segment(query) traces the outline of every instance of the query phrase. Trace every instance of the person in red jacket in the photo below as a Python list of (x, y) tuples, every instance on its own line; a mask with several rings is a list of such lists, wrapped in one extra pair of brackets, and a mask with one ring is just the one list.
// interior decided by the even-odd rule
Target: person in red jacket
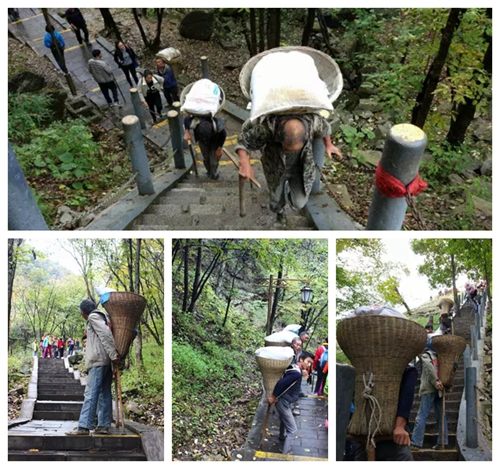
[(321, 358), (323, 354), (328, 348), (328, 336), (320, 347), (318, 347), (316, 351), (313, 363), (313, 368), (317, 373), (317, 380), (314, 392), (315, 394), (320, 395), (322, 391), (324, 383), (325, 373), (323, 369), (324, 364), (321, 366)]

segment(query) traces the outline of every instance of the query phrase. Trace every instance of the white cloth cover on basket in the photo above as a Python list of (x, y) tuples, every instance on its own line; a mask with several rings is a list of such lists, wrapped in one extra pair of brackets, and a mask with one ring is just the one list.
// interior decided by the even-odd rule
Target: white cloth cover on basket
[(271, 334), (264, 339), (268, 342), (285, 342), (289, 344), (291, 344), (292, 340), (296, 337), (298, 337), (299, 336), (295, 333), (290, 331), (282, 331)]
[(256, 350), (255, 355), (260, 357), (279, 360), (283, 360), (292, 358), (294, 354), (293, 349), (289, 347), (267, 346), (269, 347), (263, 347)]

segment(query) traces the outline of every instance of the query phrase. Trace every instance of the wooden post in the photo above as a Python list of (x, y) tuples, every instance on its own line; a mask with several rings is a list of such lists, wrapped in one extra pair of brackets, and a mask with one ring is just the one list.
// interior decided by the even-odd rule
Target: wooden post
[(446, 394), (446, 390), (444, 389), (443, 388), (442, 404), (441, 429), (441, 433), (442, 443), (441, 448), (443, 451), (445, 446), (444, 442), (445, 436), (444, 437), (445, 427), (445, 407), (446, 397), (445, 399)]
[(246, 216), (245, 194), (245, 179), (241, 176), (239, 176), (239, 201), (240, 213), (240, 217), (242, 217)]
[(118, 391), (119, 401), (120, 405), (119, 406), (120, 408), (121, 424), (123, 434), (125, 432), (124, 423), (124, 412), (122, 398), (122, 394), (121, 383), (119, 367), (117, 365), (116, 372), (118, 387)]

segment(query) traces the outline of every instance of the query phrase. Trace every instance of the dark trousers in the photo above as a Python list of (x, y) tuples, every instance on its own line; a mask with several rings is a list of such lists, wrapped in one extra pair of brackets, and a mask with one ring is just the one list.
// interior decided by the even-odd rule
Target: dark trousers
[(325, 381), (326, 376), (322, 368), (318, 366), (317, 373), (317, 380), (314, 392), (315, 393), (319, 395), (323, 395), (323, 389)]
[(77, 28), (73, 30), (80, 45), (81, 44), (83, 43), (81, 33), (81, 31), (83, 31), (85, 40), (85, 42), (89, 42), (89, 34), (86, 23), (82, 23), (84, 24), (74, 25)]
[[(157, 118), (161, 113), (162, 109), (162, 105), (160, 93), (156, 92), (157, 93), (149, 93), (145, 98), (149, 108), (153, 121), (154, 122), (156, 122)], [(156, 107), (156, 112), (155, 110)]]
[(101, 90), (108, 104), (112, 104), (112, 102), (111, 98), (109, 94), (109, 90), (111, 90), (113, 95), (114, 102), (117, 103), (119, 102), (118, 97), (117, 87), (114, 81), (109, 81), (111, 82), (102, 83), (98, 83)]
[(137, 84), (139, 80), (137, 75), (136, 70), (134, 63), (133, 63), (129, 65), (123, 65), (121, 68), (125, 75), (127, 80), (131, 87), (133, 87), (132, 78), (132, 76), (134, 80), (136, 84)]
[(218, 178), (218, 173), (219, 161), (216, 157), (215, 153), (216, 149), (213, 148), (213, 145), (208, 145), (198, 141), (203, 158), (204, 165), (206, 170), (209, 177), (214, 178)]
[(177, 84), (176, 86), (165, 88), (163, 90), (165, 98), (169, 106), (172, 106), (173, 102), (179, 101), (178, 90)]
[[(51, 47), (51, 50), (54, 57), (59, 67), (63, 72), (67, 73), (67, 71), (55, 47)], [(64, 49), (60, 47), (60, 51), (63, 58), (64, 58)]]
[[(393, 440), (386, 441), (381, 441), (376, 443), (376, 461), (413, 461), (413, 458), (410, 446), (404, 446), (396, 444)], [(367, 461), (367, 455), (365, 445), (365, 443), (354, 442), (353, 444), (355, 453), (355, 461)]]

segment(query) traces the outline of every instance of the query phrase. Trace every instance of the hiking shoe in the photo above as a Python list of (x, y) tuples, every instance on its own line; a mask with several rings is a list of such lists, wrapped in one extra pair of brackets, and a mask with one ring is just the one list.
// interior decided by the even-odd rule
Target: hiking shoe
[(293, 409), (292, 412), (293, 415), (296, 416), (300, 416), (301, 414), (301, 412), (297, 409)]
[(82, 436), (89, 435), (90, 433), (89, 429), (81, 428), (78, 428), (74, 429), (65, 433), (66, 435), (75, 436)]
[(108, 435), (111, 433), (109, 427), (101, 427), (99, 426), (95, 428), (94, 433), (95, 434)]
[[(433, 446), (432, 447), (433, 450), (438, 450), (442, 449), (442, 445), (441, 444), (437, 444)], [(451, 448), (447, 445), (444, 445), (444, 449), (446, 450)]]

